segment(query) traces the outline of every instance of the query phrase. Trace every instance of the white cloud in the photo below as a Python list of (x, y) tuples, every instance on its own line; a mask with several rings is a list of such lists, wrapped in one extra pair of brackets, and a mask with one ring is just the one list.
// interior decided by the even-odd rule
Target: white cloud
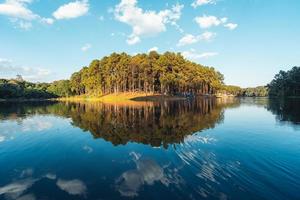
[(62, 190), (67, 192), (68, 194), (73, 195), (84, 195), (86, 192), (87, 188), (85, 184), (80, 180), (76, 179), (72, 180), (66, 180), (58, 179), (57, 183), (56, 183), (58, 187)]
[(229, 29), (229, 30), (233, 30), (237, 28), (238, 24), (230, 23), (228, 23), (223, 26)]
[(166, 9), (158, 12), (150, 10), (146, 10), (146, 11), (141, 8), (137, 6), (137, 0), (122, 0), (119, 4), (115, 6), (114, 13), (115, 19), (119, 21), (127, 24), (132, 27), (132, 33), (128, 36), (127, 43), (131, 45), (135, 44), (141, 41), (141, 36), (153, 36), (159, 33), (166, 31), (166, 25), (169, 24), (179, 27), (176, 23), (181, 17), (181, 12), (183, 5), (178, 4), (174, 5), (171, 9)]
[(42, 18), (41, 21), (42, 23), (51, 25), (52, 24), (54, 23), (54, 19), (50, 18)]
[(80, 49), (84, 52), (85, 52), (89, 50), (92, 46), (91, 44), (87, 43)]
[(32, 3), (32, 0), (7, 0), (3, 2), (5, 3), (0, 4), (0, 15), (3, 15), (9, 17), (13, 23), (17, 23), (19, 28), (23, 29), (28, 30), (32, 27), (32, 25), (31, 21), (36, 20), (42, 23), (49, 24), (53, 24), (53, 19), (49, 18), (44, 18), (33, 12), (28, 8), (28, 4)]
[(142, 40), (139, 39), (141, 38), (135, 35), (131, 34), (131, 35), (127, 37), (129, 38), (125, 41), (130, 45), (133, 45), (138, 43)]
[(32, 20), (38, 18), (38, 15), (34, 14), (31, 10), (27, 8), (27, 4), (31, 3), (33, 1), (29, 0), (6, 0), (4, 3), (0, 4), (0, 14), (3, 15), (14, 18), (17, 18), (25, 20)]
[(155, 46), (151, 48), (147, 51), (149, 52), (154, 51), (158, 51), (158, 47)]
[(81, 1), (76, 1), (65, 4), (59, 7), (53, 14), (54, 18), (58, 20), (63, 19), (67, 19), (76, 18), (84, 15), (88, 13), (89, 9), (89, 7), (88, 0), (83, 0)]
[(47, 69), (39, 68), (35, 68), (24, 66), (18, 66), (14, 64), (11, 60), (5, 59), (1, 59), (0, 57), (0, 78), (15, 78), (17, 74), (22, 75), (22, 76), (25, 80), (34, 81), (45, 81), (45, 79), (49, 78), (49, 75), (51, 75), (51, 71)]
[(189, 50), (191, 51), (186, 51), (182, 52), (182, 55), (187, 59), (194, 60), (198, 60), (203, 58), (204, 59), (218, 55), (218, 53), (216, 52), (210, 52), (198, 53), (193, 49)]
[(216, 0), (196, 0), (190, 5), (194, 8), (198, 8), (196, 7), (200, 6), (208, 4), (216, 4)]
[(211, 41), (216, 35), (216, 33), (210, 32), (204, 32), (203, 34), (197, 35), (187, 34), (182, 37), (177, 44), (177, 46), (183, 46), (192, 44), (196, 43), (200, 41)]
[(196, 23), (202, 28), (209, 28), (213, 26), (218, 26), (227, 22), (227, 18), (226, 17), (222, 18), (218, 18), (215, 16), (208, 16), (204, 15), (201, 17), (199, 16), (195, 18)]

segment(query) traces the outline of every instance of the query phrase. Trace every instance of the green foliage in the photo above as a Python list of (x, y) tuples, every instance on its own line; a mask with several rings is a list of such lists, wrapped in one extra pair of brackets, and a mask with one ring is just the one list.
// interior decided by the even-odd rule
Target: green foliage
[(257, 86), (259, 87), (250, 88), (246, 88), (242, 90), (241, 96), (254, 97), (263, 97), (268, 96), (268, 88), (264, 86)]
[(263, 97), (268, 96), (268, 91), (267, 87), (263, 86), (261, 86), (250, 88), (241, 88), (238, 86), (228, 85), (224, 85), (222, 88), (223, 93), (225, 93), (229, 95), (239, 96), (250, 97)]
[(88, 67), (84, 67), (79, 71), (72, 74), (70, 80), (61, 80), (50, 83), (32, 83), (24, 81), (19, 74), (16, 79), (7, 80), (5, 79), (0, 80), (0, 98), (40, 98), (67, 97), (73, 95), (77, 95), (100, 96), (113, 93), (126, 92), (137, 92), (154, 93), (174, 95), (182, 95), (213, 94), (222, 89), (224, 78), (222, 74), (211, 67), (208, 67), (188, 61), (179, 53), (174, 53), (168, 52), (161, 54), (153, 51), (148, 54), (139, 54), (132, 56), (125, 53), (114, 53), (109, 56), (104, 57), (100, 60), (93, 60)]
[(163, 55), (153, 51), (148, 54), (138, 54), (134, 56), (131, 56), (125, 53), (114, 53), (109, 56), (104, 57), (100, 60), (95, 60), (87, 67), (83, 67), (79, 72), (75, 72), (71, 77), (70, 82), (71, 91), (76, 95), (80, 95), (99, 96), (107, 94), (122, 92), (144, 92), (176, 95), (174, 94), (212, 94), (222, 88), (224, 76), (213, 68), (200, 65), (186, 60), (178, 53), (165, 52)]
[(56, 96), (61, 97), (67, 97), (72, 95), (73, 93), (71, 92), (70, 81), (68, 80), (58, 80), (60, 81), (55, 81), (52, 83), (50, 85), (47, 89), (47, 93), (48, 92)]
[(0, 79), (0, 99), (22, 98), (31, 99), (29, 98), (42, 99), (51, 98), (55, 97), (55, 95), (46, 91), (49, 86), (50, 85), (47, 83), (32, 83), (24, 81), (23, 80), (20, 76), (16, 79), (12, 79), (10, 80), (4, 79)]
[(272, 96), (278, 97), (293, 96), (300, 96), (300, 67), (293, 67), (292, 69), (285, 72), (286, 71), (281, 71), (277, 74), (276, 74), (274, 78), (268, 86), (269, 90), (269, 95)]
[(223, 85), (222, 90), (223, 93), (230, 95), (240, 96), (242, 93), (242, 88), (238, 87), (240, 86), (228, 85)]

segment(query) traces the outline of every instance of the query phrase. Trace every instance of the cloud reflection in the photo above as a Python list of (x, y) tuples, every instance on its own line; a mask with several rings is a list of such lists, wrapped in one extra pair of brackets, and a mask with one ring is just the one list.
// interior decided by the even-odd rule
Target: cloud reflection
[(49, 129), (54, 125), (51, 122), (41, 119), (34, 117), (32, 118), (26, 119), (22, 121), (22, 130), (23, 132), (36, 131), (41, 131)]
[(84, 195), (86, 192), (87, 188), (85, 184), (80, 180), (76, 179), (70, 180), (57, 179), (59, 180), (56, 183), (56, 184), (61, 190), (65, 191), (71, 195)]
[(5, 141), (6, 137), (1, 135), (0, 136), (0, 143)]
[[(22, 198), (22, 196), (21, 195), (29, 189), (38, 179), (29, 178), (21, 180), (17, 181), (16, 181), (2, 187), (0, 187), (0, 195), (4, 195), (9, 199), (19, 199), (19, 197)], [(27, 198), (23, 196), (23, 200)]]
[(117, 185), (117, 189), (122, 196), (133, 197), (138, 196), (138, 192), (143, 185), (153, 185), (155, 182), (159, 182), (167, 186), (171, 183), (179, 184), (182, 180), (178, 174), (176, 174), (178, 170), (167, 170), (157, 164), (154, 160), (141, 158), (141, 155), (134, 152), (130, 154), (134, 157), (133, 159), (136, 165), (136, 169), (130, 170), (123, 173), (116, 181)]
[(26, 194), (28, 195), (24, 195), (16, 199), (19, 200), (36, 200), (36, 197), (32, 194)]

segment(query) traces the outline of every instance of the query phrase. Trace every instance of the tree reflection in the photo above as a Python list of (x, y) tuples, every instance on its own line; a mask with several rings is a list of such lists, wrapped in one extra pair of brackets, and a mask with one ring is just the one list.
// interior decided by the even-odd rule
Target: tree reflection
[(192, 134), (196, 132), (215, 127), (215, 125), (221, 123), (224, 118), (224, 108), (228, 106), (235, 106), (240, 104), (234, 99), (225, 101), (209, 98), (203, 98), (190, 101), (145, 102), (133, 102), (129, 104), (107, 104), (99, 102), (66, 102), (38, 104), (17, 104), (13, 106), (0, 107), (1, 111), (1, 118), (9, 117), (9, 119), (36, 114), (53, 114), (57, 116), (72, 118), (72, 125), (80, 128), (85, 131), (89, 131), (95, 138), (101, 138), (115, 145), (126, 144), (129, 142), (134, 142), (146, 144), (156, 147), (162, 146), (166, 148), (171, 144), (179, 143), (183, 142), (185, 136)]
[(275, 114), (278, 121), (283, 122), (291, 122), (295, 124), (299, 124), (300, 122), (300, 99), (269, 99), (269, 102), (267, 108), (270, 111), (274, 114)]

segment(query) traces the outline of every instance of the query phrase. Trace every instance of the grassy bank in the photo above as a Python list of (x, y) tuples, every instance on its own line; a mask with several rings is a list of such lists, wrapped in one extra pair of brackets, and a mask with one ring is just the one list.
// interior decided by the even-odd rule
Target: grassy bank
[(119, 102), (138, 101), (156, 101), (175, 100), (182, 100), (186, 98), (182, 97), (176, 96), (171, 96), (159, 94), (147, 93), (141, 93), (138, 92), (134, 93), (124, 93), (110, 94), (99, 97), (81, 96), (74, 96), (70, 97), (58, 98), (58, 100), (65, 101), (93, 101), (112, 102)]

